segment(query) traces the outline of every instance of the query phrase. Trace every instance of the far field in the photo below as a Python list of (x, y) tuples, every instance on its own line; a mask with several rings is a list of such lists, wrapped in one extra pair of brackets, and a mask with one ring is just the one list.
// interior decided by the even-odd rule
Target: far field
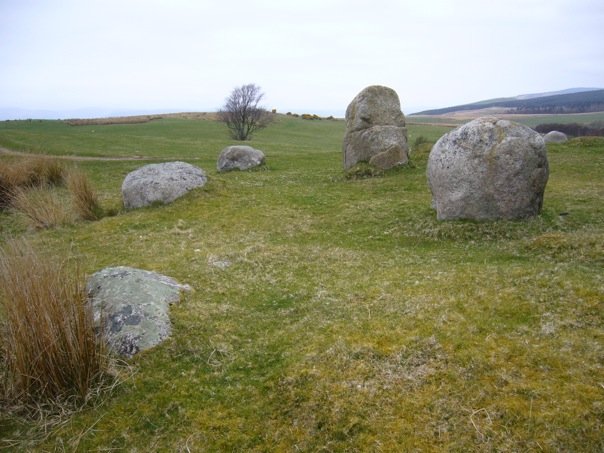
[[(103, 403), (50, 425), (0, 413), (0, 447), (11, 451), (337, 451), (360, 452), (425, 451), (604, 451), (604, 138), (580, 139), (548, 147), (550, 175), (542, 214), (533, 220), (484, 223), (436, 221), (425, 176), (429, 143), (413, 147), (418, 136), (433, 142), (451, 127), (410, 124), (411, 165), (368, 179), (345, 179), (340, 163), (344, 121), (310, 121), (282, 116), (249, 143), (267, 154), (266, 170), (218, 174), (214, 168), (220, 150), (231, 143), (224, 126), (211, 120), (168, 118), (140, 124), (70, 126), (58, 121), (0, 121), (0, 147), (37, 154), (150, 160), (64, 160), (64, 166), (76, 165), (90, 177), (111, 217), (40, 231), (31, 230), (18, 214), (0, 211), (0, 245), (12, 236), (26, 236), (36, 247), (57, 257), (77, 258), (88, 275), (106, 266), (125, 265), (161, 272), (195, 288), (172, 310), (173, 338), (131, 360), (122, 385), (103, 397)], [(124, 212), (119, 188), (126, 174), (146, 163), (179, 159), (200, 166), (209, 174), (209, 184), (170, 205)], [(0, 165), (20, 158), (0, 154)]]
[(481, 110), (452, 112), (444, 115), (415, 115), (407, 117), (407, 123), (428, 124), (461, 124), (481, 116), (495, 116), (524, 124), (530, 127), (534, 127), (540, 124), (561, 123), (574, 123), (587, 124), (595, 122), (604, 122), (604, 112), (573, 114), (526, 115), (501, 113), (505, 109), (483, 109)]

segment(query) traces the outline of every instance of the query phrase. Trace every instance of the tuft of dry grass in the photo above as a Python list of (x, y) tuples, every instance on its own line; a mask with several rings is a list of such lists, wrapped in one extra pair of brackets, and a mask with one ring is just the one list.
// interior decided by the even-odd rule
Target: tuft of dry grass
[(45, 229), (70, 223), (71, 216), (63, 201), (55, 191), (49, 190), (49, 186), (40, 186), (42, 187), (22, 188), (17, 188), (13, 190), (11, 203), (14, 209), (25, 215), (33, 229)]
[(64, 181), (65, 171), (62, 165), (58, 160), (46, 157), (35, 157), (26, 159), (9, 164), (4, 163), (0, 168), (0, 209), (10, 206), (17, 190), (28, 187), (54, 186), (61, 185)]
[(97, 196), (86, 175), (78, 170), (66, 171), (60, 162), (54, 159), (43, 157), (25, 159), (0, 167), (0, 209), (11, 207), (25, 215), (33, 229), (44, 229), (70, 223), (75, 219), (73, 214), (58, 192), (52, 188), (66, 183), (72, 199), (73, 208), (76, 216), (84, 220), (97, 220), (103, 217), (104, 213), (98, 201)]
[(84, 220), (97, 220), (103, 217), (103, 211), (99, 203), (97, 196), (90, 183), (86, 175), (82, 172), (78, 170), (72, 170), (67, 177), (67, 186), (72, 198), (75, 210), (78, 216)]
[(87, 301), (84, 282), (79, 272), (70, 272), (65, 263), (39, 254), (24, 240), (8, 242), (0, 251), (0, 306), (3, 312), (2, 341), (2, 354), (6, 376), (3, 389), (7, 402), (40, 405), (50, 402), (63, 401), (81, 401), (104, 373), (108, 365), (104, 343), (96, 335), (92, 310)]
[(38, 157), (36, 158), (31, 158), (21, 162), (22, 169), (25, 176), (29, 182), (21, 185), (34, 185), (38, 186), (47, 185), (55, 186), (60, 185), (64, 182), (65, 171), (62, 164), (58, 160), (47, 157)]

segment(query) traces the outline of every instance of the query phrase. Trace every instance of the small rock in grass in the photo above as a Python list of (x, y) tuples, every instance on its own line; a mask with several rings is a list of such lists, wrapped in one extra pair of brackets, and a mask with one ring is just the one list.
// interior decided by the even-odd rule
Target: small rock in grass
[(171, 335), (171, 325), (169, 317), (169, 306), (179, 301), (181, 291), (191, 291), (190, 286), (181, 284), (169, 277), (150, 271), (121, 266), (106, 268), (93, 274), (87, 282), (88, 297), (93, 308), (96, 324), (104, 326), (103, 332), (111, 349), (122, 356), (128, 357), (157, 345)]
[(562, 143), (568, 141), (568, 139), (567, 135), (562, 132), (556, 131), (550, 131), (549, 133), (545, 134), (543, 138), (546, 144), (547, 143)]
[(263, 152), (249, 146), (241, 145), (235, 145), (224, 148), (220, 153), (217, 164), (217, 170), (220, 172), (226, 172), (236, 170), (242, 171), (265, 165), (265, 156)]

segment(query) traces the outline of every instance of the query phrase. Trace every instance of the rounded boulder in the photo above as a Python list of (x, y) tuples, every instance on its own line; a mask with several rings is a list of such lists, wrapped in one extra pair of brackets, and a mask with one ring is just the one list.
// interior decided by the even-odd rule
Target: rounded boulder
[(568, 138), (566, 134), (562, 132), (558, 131), (550, 131), (549, 133), (545, 134), (544, 139), (545, 143), (562, 143), (568, 141)]
[(241, 145), (235, 145), (233, 146), (229, 146), (223, 149), (220, 154), (217, 163), (217, 170), (220, 172), (226, 172), (236, 170), (240, 170), (242, 171), (261, 166), (265, 164), (265, 156), (263, 152), (249, 146)]
[(124, 205), (127, 209), (138, 208), (151, 205), (155, 203), (168, 204), (192, 190), (203, 186), (207, 181), (206, 174), (202, 169), (187, 163), (179, 161), (146, 165), (128, 174), (122, 183), (122, 193)]
[(433, 147), (428, 158), (427, 176), (438, 220), (467, 219), (478, 220), (519, 219), (537, 215), (542, 208), (543, 196), (549, 173), (545, 144), (543, 138), (530, 128), (513, 122), (492, 117), (483, 117), (472, 121), (442, 136)]

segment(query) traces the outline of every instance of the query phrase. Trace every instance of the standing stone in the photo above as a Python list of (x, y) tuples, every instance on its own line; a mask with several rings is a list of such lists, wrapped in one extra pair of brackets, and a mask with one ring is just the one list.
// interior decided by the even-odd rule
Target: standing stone
[(483, 117), (470, 122), (442, 136), (433, 147), (429, 155), (427, 173), (428, 181), (433, 197), (433, 203), (439, 220), (462, 219), (484, 220), (525, 218), (537, 215), (542, 208), (543, 196), (549, 173), (545, 145), (541, 136), (530, 128), (513, 122), (492, 117)]
[(343, 143), (343, 150), (344, 168), (348, 169), (361, 162), (366, 162), (380, 169), (384, 170), (408, 162), (407, 131), (405, 127), (405, 119), (400, 107), (400, 103), (397, 93), (390, 88), (382, 86), (369, 86), (360, 92), (352, 101), (346, 109), (346, 131)]
[(178, 161), (158, 164), (152, 164), (146, 165), (128, 174), (122, 183), (122, 191), (124, 206), (128, 209), (144, 207), (156, 203), (168, 204), (195, 188), (202, 187), (207, 182), (207, 178), (203, 170), (187, 163)]
[(180, 284), (173, 279), (150, 271), (121, 266), (104, 269), (92, 275), (87, 282), (87, 290), (97, 325), (103, 325), (104, 334), (111, 349), (120, 355), (130, 357), (140, 351), (148, 349), (160, 343), (171, 335), (171, 326), (168, 306), (179, 301), (181, 290), (190, 291), (190, 286)]
[(263, 165), (265, 162), (265, 156), (263, 152), (249, 146), (241, 145), (235, 145), (224, 148), (220, 153), (217, 164), (217, 170), (220, 172), (225, 172), (235, 170), (246, 170)]
[(544, 139), (545, 143), (562, 143), (567, 141), (568, 139), (567, 135), (562, 132), (556, 131), (550, 131), (549, 133), (545, 134)]

